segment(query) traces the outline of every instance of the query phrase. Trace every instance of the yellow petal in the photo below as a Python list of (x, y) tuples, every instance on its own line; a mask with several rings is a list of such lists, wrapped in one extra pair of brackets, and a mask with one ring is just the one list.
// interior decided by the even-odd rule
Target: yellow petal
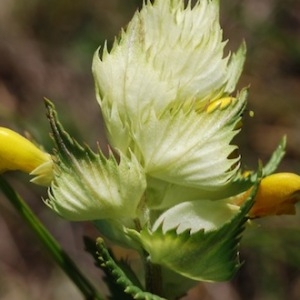
[[(295, 205), (300, 199), (300, 176), (292, 173), (278, 173), (267, 176), (261, 182), (255, 198), (255, 202), (249, 213), (250, 218), (255, 218), (274, 215), (281, 215), (285, 214), (288, 215), (295, 214)], [(241, 205), (245, 200), (250, 191), (249, 191), (234, 200), (235, 204)]]
[(30, 173), (38, 167), (48, 162), (52, 162), (51, 157), (49, 154), (42, 151), (27, 139), (15, 132), (7, 128), (0, 127), (0, 173), (10, 170), (19, 170), (28, 173)]

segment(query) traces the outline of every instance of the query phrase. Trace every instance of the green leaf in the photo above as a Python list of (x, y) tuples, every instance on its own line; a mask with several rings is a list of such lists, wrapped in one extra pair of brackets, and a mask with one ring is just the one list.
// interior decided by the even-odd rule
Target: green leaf
[(238, 254), (238, 245), (247, 220), (247, 214), (252, 206), (258, 185), (258, 179), (249, 198), (237, 214), (220, 228), (207, 231), (203, 229), (193, 233), (189, 230), (178, 233), (178, 227), (164, 232), (163, 226), (159, 226), (154, 232), (147, 229), (142, 230), (140, 234), (131, 230), (132, 235), (141, 242), (148, 253), (150, 258), (153, 263), (160, 264), (182, 275), (195, 280), (208, 281), (220, 281), (229, 280), (236, 272), (240, 266)]
[(283, 158), (285, 154), (286, 142), (286, 136), (283, 136), (279, 144), (273, 153), (267, 164), (264, 166), (263, 171), (263, 177), (267, 176), (275, 172)]
[[(132, 297), (124, 292), (124, 289), (116, 282), (115, 277), (111, 275), (111, 271), (110, 273), (106, 268), (101, 267), (101, 264), (98, 258), (99, 254), (97, 249), (96, 242), (88, 237), (84, 236), (83, 240), (85, 245), (85, 250), (92, 255), (95, 260), (95, 265), (99, 268), (104, 271), (105, 275), (103, 279), (105, 281), (110, 292), (110, 296), (109, 299), (113, 300), (117, 299), (128, 300), (132, 300)], [(138, 283), (137, 279), (133, 279)], [(129, 267), (129, 265), (127, 269), (131, 268)], [(139, 285), (139, 283), (136, 284)]]
[[(140, 285), (136, 283), (136, 279), (132, 275), (128, 276), (121, 267), (117, 264), (104, 244), (103, 239), (98, 238), (96, 243), (98, 251), (98, 259), (100, 267), (105, 271), (106, 275), (110, 278), (109, 281), (113, 280), (117, 284), (121, 287), (125, 294), (130, 295), (133, 299), (142, 300), (167, 300), (158, 296), (145, 291), (141, 289)], [(117, 299), (127, 299), (125, 298), (114, 298)]]

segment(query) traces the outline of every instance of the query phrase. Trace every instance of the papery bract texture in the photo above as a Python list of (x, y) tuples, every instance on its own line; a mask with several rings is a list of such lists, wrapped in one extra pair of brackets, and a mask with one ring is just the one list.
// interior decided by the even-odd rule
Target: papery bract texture
[(138, 207), (144, 192), (146, 186), (146, 182), (144, 172), (134, 155), (124, 156), (121, 152), (118, 160), (111, 151), (106, 158), (100, 149), (96, 154), (88, 146), (82, 147), (66, 133), (58, 121), (55, 110), (51, 103), (47, 103), (49, 117), (52, 130), (57, 149), (57, 159), (54, 169), (54, 177), (49, 194), (49, 200), (45, 202), (55, 211), (66, 219), (79, 221), (86, 220), (114, 219), (118, 221), (132, 219), (136, 217)]
[(241, 72), (244, 60), (245, 48), (243, 44), (235, 55), (224, 55), (225, 43), (222, 39), (222, 31), (219, 24), (219, 2), (214, 0), (198, 1), (193, 7), (190, 3), (186, 6), (178, 0), (146, 2), (140, 12), (137, 12), (127, 27), (116, 41), (110, 51), (105, 46), (100, 57), (98, 52), (94, 55), (93, 67), (98, 101), (102, 109), (110, 143), (126, 155), (129, 150), (133, 151), (148, 175), (170, 182), (186, 186), (209, 189), (224, 185), (235, 174), (238, 158), (231, 159), (227, 158), (235, 148), (229, 144), (236, 133), (235, 128), (245, 106), (246, 96), (245, 90), (225, 107), (221, 105), (213, 112), (205, 110), (213, 102), (232, 93)]
[(122, 156), (119, 164), (112, 155), (107, 159), (100, 153), (96, 154), (88, 154), (85, 159), (78, 159), (72, 158), (72, 166), (61, 162), (55, 169), (55, 178), (52, 184), (47, 203), (51, 208), (66, 219), (77, 221), (88, 220), (111, 219), (118, 219), (135, 218), (137, 214), (137, 208), (145, 188), (145, 183), (142, 170), (133, 156), (131, 161), (126, 157)]
[[(247, 217), (246, 216), (253, 204), (253, 199), (258, 185), (257, 181), (249, 197), (240, 210), (236, 207), (228, 205), (226, 202), (204, 202), (202, 207), (201, 202), (183, 203), (178, 205), (161, 215), (161, 216), (154, 225), (152, 229), (144, 229), (139, 233), (130, 229), (129, 233), (140, 242), (149, 254), (149, 258), (154, 263), (160, 264), (188, 278), (205, 281), (220, 281), (229, 280), (233, 276), (240, 266), (237, 248)], [(210, 209), (219, 210), (210, 213)], [(183, 216), (183, 223), (179, 222)], [(188, 210), (193, 207), (192, 211)]]

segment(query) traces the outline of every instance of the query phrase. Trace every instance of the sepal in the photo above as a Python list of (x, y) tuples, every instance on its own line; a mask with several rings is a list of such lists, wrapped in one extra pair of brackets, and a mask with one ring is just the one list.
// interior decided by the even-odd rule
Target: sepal
[(33, 183), (44, 186), (50, 186), (53, 179), (54, 174), (53, 173), (53, 162), (51, 157), (49, 154), (49, 160), (43, 163), (33, 170), (30, 174), (30, 175), (34, 177), (30, 180)]

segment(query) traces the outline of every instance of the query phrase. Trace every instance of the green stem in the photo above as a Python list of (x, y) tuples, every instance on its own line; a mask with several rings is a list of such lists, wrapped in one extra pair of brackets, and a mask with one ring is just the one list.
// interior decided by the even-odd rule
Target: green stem
[(161, 267), (158, 265), (151, 263), (146, 257), (145, 266), (145, 273), (146, 279), (145, 277), (146, 285), (146, 290), (154, 294), (162, 296), (162, 291), (163, 293), (162, 286), (162, 280)]
[(13, 189), (4, 178), (0, 177), (0, 188), (5, 195), (10, 201), (17, 211), (27, 223), (36, 234), (40, 240), (48, 250), (53, 258), (56, 262), (69, 277), (79, 289), (82, 293), (86, 300), (103, 300), (104, 298), (98, 294), (96, 290), (83, 274), (81, 272), (65, 251), (61, 248), (59, 244), (55, 239), (43, 225), (29, 207), (24, 201)]
[[(163, 292), (162, 276), (161, 267), (161, 266), (152, 263), (148, 258), (148, 256), (147, 252), (143, 252), (143, 259), (145, 271), (145, 282), (146, 290), (151, 293), (161, 296)], [(141, 227), (140, 223), (138, 219), (135, 220), (136, 229), (139, 233), (141, 231)]]

